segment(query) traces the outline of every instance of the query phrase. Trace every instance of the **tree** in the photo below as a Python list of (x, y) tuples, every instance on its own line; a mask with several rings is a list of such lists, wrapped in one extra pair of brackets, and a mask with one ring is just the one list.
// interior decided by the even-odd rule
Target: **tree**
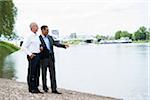
[(101, 36), (98, 34), (96, 34), (95, 38), (100, 39), (101, 39)]
[(150, 28), (149, 28), (146, 34), (146, 40), (150, 40)]
[(122, 31), (121, 36), (122, 37), (129, 37), (130, 40), (132, 38), (132, 34), (131, 34), (126, 31)]
[(117, 31), (115, 34), (115, 39), (120, 39), (121, 37), (121, 35), (122, 31)]
[(103, 39), (104, 40), (109, 38), (106, 36), (101, 35), (97, 34), (96, 34), (95, 38), (98, 39)]
[(134, 34), (134, 39), (137, 40), (146, 40), (146, 37), (147, 31), (146, 27), (143, 26), (139, 28)]
[(14, 29), (15, 19), (15, 18), (17, 14), (17, 10), (13, 3), (13, 0), (0, 0), (0, 37), (2, 35), (7, 38), (10, 39), (15, 37), (16, 35), (13, 30)]
[(129, 39), (132, 39), (132, 34), (127, 31), (117, 31), (115, 34), (115, 39), (120, 39), (122, 37), (129, 37)]

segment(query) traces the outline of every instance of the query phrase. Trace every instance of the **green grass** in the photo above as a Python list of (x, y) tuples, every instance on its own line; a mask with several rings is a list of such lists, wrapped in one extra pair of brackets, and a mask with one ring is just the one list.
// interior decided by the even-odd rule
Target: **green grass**
[(0, 46), (1, 46), (9, 50), (10, 50), (11, 54), (12, 53), (20, 49), (20, 48), (10, 43), (2, 41), (0, 41)]
[(81, 41), (82, 40), (68, 40), (70, 41), (65, 41), (62, 43), (74, 45), (78, 45)]
[(133, 41), (133, 43), (150, 43), (150, 40), (136, 40), (138, 41)]

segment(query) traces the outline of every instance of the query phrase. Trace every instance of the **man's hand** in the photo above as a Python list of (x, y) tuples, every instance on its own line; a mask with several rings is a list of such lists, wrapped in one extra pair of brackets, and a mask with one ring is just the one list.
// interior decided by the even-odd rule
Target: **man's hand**
[(44, 51), (42, 50), (44, 49), (41, 43), (40, 45), (40, 49), (39, 47), (40, 51)]
[(41, 51), (43, 51), (43, 47), (41, 45), (40, 50)]
[(65, 48), (68, 48), (69, 46), (70, 45), (65, 45)]
[(30, 57), (32, 60), (33, 58), (33, 57), (37, 56), (34, 54), (33, 53)]

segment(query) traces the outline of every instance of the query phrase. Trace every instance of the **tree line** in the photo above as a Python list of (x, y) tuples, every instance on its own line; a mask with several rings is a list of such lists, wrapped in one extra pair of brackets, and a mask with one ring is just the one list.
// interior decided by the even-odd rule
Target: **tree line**
[(124, 31), (118, 30), (120, 31), (115, 32), (115, 35), (110, 37), (111, 36), (105, 36), (97, 34), (95, 37), (96, 38), (99, 40), (103, 40), (101, 39), (106, 40), (112, 40), (116, 39), (116, 40), (121, 38), (124, 37), (129, 37), (127, 38), (134, 40), (132, 41), (145, 40), (150, 40), (150, 27), (149, 29), (144, 26), (141, 26), (138, 30), (133, 33), (129, 33), (128, 31)]
[(129, 33), (128, 31), (117, 31), (115, 34), (115, 39), (120, 39), (122, 37), (129, 37), (129, 39), (136, 40), (136, 41), (139, 40), (150, 40), (150, 27), (148, 30), (145, 26), (141, 26), (137, 31), (133, 33)]

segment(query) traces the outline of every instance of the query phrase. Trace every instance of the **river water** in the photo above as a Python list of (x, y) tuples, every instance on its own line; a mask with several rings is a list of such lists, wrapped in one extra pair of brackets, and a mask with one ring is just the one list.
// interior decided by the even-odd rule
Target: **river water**
[[(59, 88), (64, 88), (74, 90), (101, 95), (108, 96), (110, 96), (118, 98), (122, 98), (125, 100), (149, 100), (150, 90), (150, 68), (149, 64), (150, 58), (150, 46), (147, 44), (137, 44), (132, 43), (128, 44), (102, 44), (98, 45), (92, 44), (83, 45), (71, 46), (67, 49), (57, 48), (55, 48), (56, 68), (57, 83)], [(15, 74), (17, 81), (26, 82), (27, 68), (28, 64), (26, 59), (26, 55), (21, 51), (18, 51), (8, 56), (6, 60), (7, 60), (11, 59), (15, 64), (14, 68), (16, 69)], [(50, 85), (49, 74), (48, 75), (48, 83), (50, 87)]]

